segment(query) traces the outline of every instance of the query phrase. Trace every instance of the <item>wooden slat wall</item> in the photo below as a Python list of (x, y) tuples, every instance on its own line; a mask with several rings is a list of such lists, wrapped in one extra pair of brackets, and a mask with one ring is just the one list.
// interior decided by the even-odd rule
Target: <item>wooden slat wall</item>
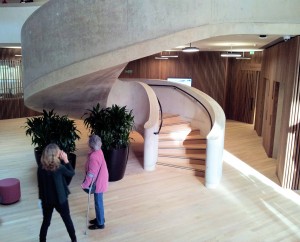
[(282, 56), (279, 63), (282, 67), (282, 72), (278, 73), (279, 71), (277, 67), (277, 75), (281, 78), (286, 81), (285, 99), (282, 114), (283, 121), (280, 140), (282, 148), (280, 154), (278, 162), (278, 174), (279, 178), (282, 182), (282, 186), (286, 188), (299, 189), (300, 173), (299, 165), (300, 161), (299, 152), (299, 137), (300, 131), (299, 126), (300, 118), (299, 114), (300, 110), (299, 99), (300, 99), (299, 82), (299, 70), (300, 38), (298, 37), (281, 49)]
[[(187, 53), (177, 52), (179, 58), (174, 58), (166, 60), (156, 60), (154, 55), (130, 62), (121, 74), (119, 78), (137, 78), (160, 79), (167, 79), (168, 77), (181, 78), (192, 78), (192, 86), (206, 93), (214, 99), (224, 108), (225, 106), (226, 69), (227, 59), (225, 58), (221, 58), (219, 52), (209, 52)], [(132, 73), (128, 73), (128, 70), (132, 70)]]
[(297, 81), (294, 87), (293, 97), (292, 95), (293, 101), (291, 106), (290, 119), (290, 125), (287, 140), (287, 145), (286, 160), (283, 181), (284, 186), (289, 188), (290, 187), (299, 190), (300, 186), (300, 154), (299, 150), (300, 140), (300, 109), (299, 105), (300, 97), (300, 85), (299, 80), (300, 82), (299, 75)]
[[(236, 91), (237, 85), (241, 88), (246, 88), (245, 92), (250, 93), (247, 95), (253, 98), (248, 100), (249, 108), (251, 105), (255, 108), (256, 92), (256, 86), (251, 87), (260, 74), (262, 58), (262, 52), (257, 52), (252, 56), (251, 60), (235, 60), (235, 61), (220, 57), (220, 52), (208, 52), (188, 53), (177, 52), (178, 58), (163, 60), (156, 60), (155, 55), (147, 57), (130, 62), (121, 74), (119, 78), (138, 78), (161, 79), (166, 79), (169, 77), (188, 78), (192, 78), (192, 86), (206, 93), (219, 103), (224, 110), (227, 118), (245, 122), (252, 123), (254, 114), (250, 115), (244, 112), (244, 108), (239, 105), (241, 103), (240, 99), (244, 98), (245, 95)], [(248, 85), (240, 85), (244, 78)]]
[[(273, 104), (271, 103), (270, 99), (264, 98), (269, 91), (271, 94), (274, 83), (278, 83), (283, 89), (283, 95), (282, 106), (276, 110), (276, 114), (280, 117), (281, 120), (279, 128), (274, 130), (273, 132), (279, 132), (278, 136), (277, 172), (276, 171), (282, 187), (292, 189), (299, 189), (300, 173), (299, 165), (300, 161), (299, 152), (299, 139), (300, 131), (299, 127), (300, 115), (300, 107), (299, 102), (300, 98), (299, 83), (299, 63), (300, 41), (299, 37), (295, 37), (289, 41), (281, 43), (264, 51), (264, 60), (262, 65), (261, 82), (265, 82), (266, 87), (264, 93), (259, 94), (260, 98), (259, 107), (261, 113), (263, 109), (263, 118), (256, 119), (257, 125), (254, 127), (262, 127), (262, 137), (264, 146), (271, 147), (275, 141), (270, 137), (267, 126), (270, 123), (274, 122), (276, 117), (269, 116), (269, 110)], [(263, 99), (264, 101), (264, 107), (262, 107)], [(275, 133), (272, 137), (276, 137)]]
[(229, 119), (235, 120), (247, 123), (253, 123), (254, 119), (254, 114), (256, 102), (256, 97), (258, 81), (260, 76), (262, 58), (263, 56), (262, 52), (257, 52), (253, 55), (245, 54), (245, 57), (251, 57), (251, 60), (240, 60), (233, 58), (229, 58), (228, 82), (228, 86), (226, 94), (226, 111), (225, 109), (226, 117)]

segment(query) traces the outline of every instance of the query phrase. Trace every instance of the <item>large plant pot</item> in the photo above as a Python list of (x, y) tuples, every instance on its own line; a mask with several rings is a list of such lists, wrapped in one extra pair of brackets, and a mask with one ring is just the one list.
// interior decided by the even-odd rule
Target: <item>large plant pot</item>
[(111, 182), (121, 180), (124, 176), (128, 159), (129, 150), (129, 146), (121, 149), (115, 149), (106, 151), (106, 150), (103, 151), (104, 155), (107, 165), (109, 176), (109, 181)]
[[(75, 170), (76, 164), (76, 154), (72, 153), (69, 153), (68, 155), (68, 159), (73, 169)], [(67, 177), (65, 178), (66, 180), (68, 186), (70, 184), (73, 177)]]
[(69, 153), (68, 155), (68, 159), (73, 169), (75, 170), (76, 164), (76, 154), (72, 153)]
[[(76, 154), (72, 153), (69, 153), (68, 155), (68, 159), (73, 169), (75, 170), (76, 164)], [(34, 152), (34, 153), (37, 165), (39, 166), (41, 164), (41, 160), (42, 152), (37, 150), (35, 147)], [(72, 179), (72, 177), (70, 178), (66, 178), (66, 181), (68, 185), (69, 185)]]
[(41, 160), (42, 152), (37, 150), (37, 148), (35, 148), (34, 151), (35, 159), (38, 166), (41, 164)]

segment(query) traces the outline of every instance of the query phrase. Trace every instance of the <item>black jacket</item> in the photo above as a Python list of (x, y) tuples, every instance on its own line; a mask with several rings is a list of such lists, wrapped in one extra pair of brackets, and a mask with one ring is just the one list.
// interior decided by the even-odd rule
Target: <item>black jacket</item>
[(61, 165), (56, 171), (49, 171), (42, 169), (41, 164), (38, 168), (37, 177), (38, 177), (39, 199), (41, 199), (43, 203), (50, 204), (60, 204), (64, 203), (67, 199), (70, 192), (67, 185), (66, 177), (72, 177), (75, 173), (71, 165), (69, 164)]

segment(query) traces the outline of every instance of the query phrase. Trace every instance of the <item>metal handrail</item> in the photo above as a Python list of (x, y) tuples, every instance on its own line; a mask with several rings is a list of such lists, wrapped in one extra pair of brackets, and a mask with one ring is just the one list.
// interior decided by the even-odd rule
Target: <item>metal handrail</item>
[[(207, 112), (210, 119), (211, 128), (209, 129), (211, 130), (213, 125), (211, 116), (207, 108), (195, 97), (189, 93), (178, 87), (173, 85), (168, 85), (152, 84), (147, 84), (150, 86), (168, 87), (174, 87), (172, 88), (177, 89), (181, 91), (192, 98), (202, 106), (206, 111)], [(160, 129), (158, 132), (159, 134)]]
[(159, 129), (156, 133), (155, 131), (154, 134), (157, 135), (159, 134), (163, 123), (163, 119), (162, 115), (163, 111), (162, 113), (162, 107), (160, 102), (158, 98), (157, 99), (158, 103), (160, 107), (160, 114), (161, 120)]

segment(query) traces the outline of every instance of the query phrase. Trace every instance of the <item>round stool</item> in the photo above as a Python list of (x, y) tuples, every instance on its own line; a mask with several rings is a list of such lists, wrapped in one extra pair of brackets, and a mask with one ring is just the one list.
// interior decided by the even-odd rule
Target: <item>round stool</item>
[(0, 203), (3, 204), (11, 204), (16, 202), (20, 200), (21, 195), (20, 186), (20, 182), (18, 179), (14, 178), (8, 178), (0, 180)]

